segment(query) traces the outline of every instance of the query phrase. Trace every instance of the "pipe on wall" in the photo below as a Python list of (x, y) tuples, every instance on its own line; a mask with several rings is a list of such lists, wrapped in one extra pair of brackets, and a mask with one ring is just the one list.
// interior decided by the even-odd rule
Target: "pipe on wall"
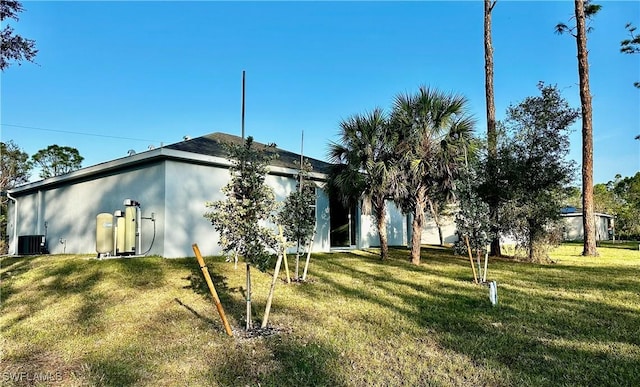
[(140, 255), (141, 251), (141, 219), (142, 221), (141, 213), (141, 209), (139, 203), (136, 207), (136, 240), (135, 251), (135, 255)]
[(12, 197), (10, 193), (8, 191), (7, 193), (7, 198), (13, 201), (14, 203), (14, 210), (13, 229), (14, 227), (13, 234), (13, 240), (12, 238), (13, 250), (12, 255), (17, 255), (17, 241), (18, 219), (18, 202), (16, 198)]

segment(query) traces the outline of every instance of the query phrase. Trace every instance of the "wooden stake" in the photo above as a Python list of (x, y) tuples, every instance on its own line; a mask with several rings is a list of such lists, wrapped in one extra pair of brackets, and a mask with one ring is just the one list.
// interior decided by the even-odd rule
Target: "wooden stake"
[(474, 282), (478, 284), (478, 280), (474, 264), (468, 236), (466, 235), (464, 236), (467, 248), (471, 266), (472, 268), (474, 278)]
[(310, 259), (311, 251), (316, 234), (316, 225), (314, 225), (314, 228), (312, 236), (309, 242), (308, 248), (307, 251), (307, 255), (304, 269), (302, 279), (304, 282), (306, 279), (307, 273)]
[(286, 250), (283, 251), (284, 258), (283, 256), (285, 269), (287, 283), (290, 284), (291, 282), (290, 274), (288, 264), (288, 258), (286, 252)]
[(228, 322), (223, 308), (216, 291), (207, 268), (203, 259), (200, 252), (198, 245), (193, 243), (192, 247), (199, 265), (204, 276), (214, 301), (216, 307), (226, 331), (229, 336), (233, 336), (231, 328)]
[(483, 283), (486, 283), (487, 279), (488, 260), (488, 256), (489, 252), (487, 249), (485, 252), (485, 260), (483, 276)]
[(264, 317), (260, 328), (264, 328), (267, 326), (273, 297), (275, 292), (275, 289), (282, 261), (282, 257), (285, 251), (284, 244), (284, 239), (283, 235), (282, 226), (279, 225), (279, 234), (282, 247), (280, 252), (278, 252), (278, 256), (273, 276), (270, 290), (265, 309)]

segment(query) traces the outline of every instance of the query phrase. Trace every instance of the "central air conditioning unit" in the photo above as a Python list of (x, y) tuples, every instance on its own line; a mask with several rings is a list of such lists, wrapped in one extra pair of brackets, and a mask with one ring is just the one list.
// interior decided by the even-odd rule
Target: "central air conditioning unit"
[(38, 255), (48, 253), (46, 247), (46, 239), (44, 235), (23, 235), (18, 237), (18, 255)]

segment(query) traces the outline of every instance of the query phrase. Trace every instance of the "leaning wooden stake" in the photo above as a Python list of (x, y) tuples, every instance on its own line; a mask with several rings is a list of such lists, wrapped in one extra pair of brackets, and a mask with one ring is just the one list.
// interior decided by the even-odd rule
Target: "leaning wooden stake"
[(487, 282), (487, 277), (488, 261), (488, 257), (489, 251), (487, 248), (485, 251), (485, 259), (483, 277), (482, 282), (485, 283)]
[(471, 265), (474, 277), (474, 282), (478, 284), (478, 280), (476, 272), (475, 267), (472, 256), (472, 254), (470, 246), (469, 239), (467, 235), (464, 236), (466, 244)]
[[(283, 258), (282, 258), (285, 252), (285, 248), (281, 247), (280, 251), (278, 252), (278, 256), (275, 267), (270, 290), (265, 309), (264, 317), (260, 328), (264, 328), (267, 326), (273, 297), (275, 292), (276, 282), (277, 284), (280, 269)], [(284, 246), (284, 239), (282, 230), (282, 226), (278, 226), (281, 245)]]
[(309, 264), (312, 246), (315, 239), (316, 233), (316, 227), (314, 224), (314, 228), (313, 233), (308, 245), (307, 254), (305, 265), (303, 273), (302, 280), (305, 281), (306, 279)]
[(284, 258), (283, 256), (285, 269), (287, 283), (290, 284), (291, 282), (290, 274), (288, 264), (288, 260), (286, 252), (286, 248), (283, 252)]
[(207, 268), (201, 255), (198, 245), (193, 243), (192, 248), (195, 254), (200, 267), (208, 286), (214, 301), (216, 307), (225, 328), (226, 332), (229, 336), (233, 336), (231, 328), (228, 322), (223, 308), (216, 291)]

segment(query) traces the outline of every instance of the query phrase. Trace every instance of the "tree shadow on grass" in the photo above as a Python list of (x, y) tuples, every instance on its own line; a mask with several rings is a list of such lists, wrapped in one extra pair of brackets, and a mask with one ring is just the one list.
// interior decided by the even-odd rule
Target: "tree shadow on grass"
[[(634, 365), (640, 360), (640, 318), (632, 309), (612, 305), (604, 301), (565, 299), (561, 297), (531, 296), (528, 291), (510, 288), (506, 291), (499, 307), (491, 308), (487, 288), (460, 281), (451, 283), (451, 278), (433, 284), (421, 284), (418, 279), (401, 279), (392, 272), (396, 269), (439, 275), (423, 265), (416, 268), (405, 262), (391, 261), (380, 265), (395, 268), (390, 271), (383, 268), (375, 272), (360, 269), (353, 261), (335, 259), (321, 263), (324, 270), (317, 275), (319, 282), (339, 295), (360, 302), (364, 301), (398, 313), (414, 321), (436, 336), (443, 346), (469, 357), (478, 364), (495, 364), (508, 369), (517, 384), (552, 385), (556, 383), (597, 385), (608, 384), (613, 380), (625, 381), (633, 385), (640, 383), (640, 369)], [(554, 286), (558, 292), (577, 287), (570, 279), (550, 275), (545, 269), (535, 268), (531, 275), (523, 274), (531, 283), (531, 288)], [(631, 273), (611, 268), (591, 269), (587, 276), (622, 276), (619, 288), (629, 290)], [(436, 257), (440, 264), (459, 266), (459, 270), (467, 270), (462, 260), (453, 260), (448, 256)], [(358, 281), (351, 284), (335, 281), (333, 273), (337, 272)], [(595, 289), (608, 289), (604, 280), (588, 287)], [(512, 270), (529, 269), (528, 264), (516, 264)], [(571, 268), (563, 275), (573, 277), (578, 268)], [(299, 288), (313, 298), (314, 289)]]
[[(246, 290), (242, 287), (238, 287), (232, 288), (228, 286), (228, 278), (212, 270), (213, 265), (207, 262), (213, 259), (210, 257), (205, 257), (210, 277), (220, 301), (231, 325), (235, 325), (245, 319), (246, 310), (242, 304), (238, 302), (234, 295), (241, 294), (243, 298)], [(184, 279), (189, 281), (189, 285), (183, 287), (186, 289), (191, 289), (194, 293), (198, 294), (208, 301), (212, 306), (215, 311), (215, 305), (203, 273), (195, 260), (186, 262), (190, 272)], [(224, 329), (220, 321), (220, 329)]]
[(165, 275), (163, 258), (159, 257), (149, 257), (141, 258), (137, 257), (135, 258), (119, 258), (103, 261), (103, 264), (114, 266), (118, 274), (122, 276), (121, 281), (123, 285), (142, 289), (147, 288), (153, 288), (164, 285), (166, 280)]
[(341, 357), (330, 348), (317, 342), (311, 342), (303, 343), (288, 335), (279, 335), (266, 338), (256, 338), (249, 340), (237, 340), (234, 345), (223, 348), (222, 361), (217, 356), (215, 361), (208, 361), (211, 366), (205, 377), (214, 384), (229, 386), (245, 386), (249, 385), (272, 386), (342, 386), (347, 385), (335, 371), (337, 359)]

